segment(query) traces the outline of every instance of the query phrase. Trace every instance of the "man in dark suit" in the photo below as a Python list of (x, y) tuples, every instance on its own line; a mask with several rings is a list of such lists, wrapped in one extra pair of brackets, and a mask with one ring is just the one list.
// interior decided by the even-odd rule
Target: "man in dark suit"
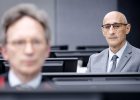
[(50, 49), (50, 35), (48, 21), (45, 11), (38, 9), (35, 5), (31, 4), (20, 4), (10, 9), (6, 12), (5, 13), (2, 19), (2, 23), (0, 40), (2, 47), (2, 51), (1, 51), (4, 58), (4, 59), (8, 61), (10, 65), (10, 69), (7, 75), (5, 75), (5, 81), (8, 82), (9, 86), (12, 87), (16, 87), (21, 85), (24, 87), (30, 87), (35, 89), (39, 87), (42, 82), (44, 82), (44, 80), (42, 77), (41, 72), (44, 61), (49, 55)]
[(88, 66), (87, 64), (88, 69), (87, 72), (124, 72), (139, 72), (140, 70), (140, 49), (136, 48), (128, 43), (126, 39), (126, 35), (130, 32), (131, 25), (128, 23), (126, 18), (125, 15), (120, 12), (116, 11), (112, 11), (108, 13), (107, 13), (104, 18), (103, 21), (102, 30), (103, 34), (107, 41), (109, 46), (109, 48), (104, 50), (100, 53), (91, 55), (89, 59)]

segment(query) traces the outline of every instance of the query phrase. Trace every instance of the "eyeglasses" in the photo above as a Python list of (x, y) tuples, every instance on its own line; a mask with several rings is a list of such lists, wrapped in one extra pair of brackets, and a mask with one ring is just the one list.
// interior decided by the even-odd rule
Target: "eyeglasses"
[(125, 26), (129, 24), (119, 23), (115, 23), (113, 24), (108, 24), (102, 25), (103, 28), (107, 30), (109, 30), (111, 26), (115, 29), (117, 30), (118, 29), (123, 25)]
[[(15, 41), (7, 42), (7, 43), (15, 47), (15, 48), (24, 49), (28, 43), (24, 40), (13, 40)], [(33, 47), (37, 49), (43, 46), (44, 46), (44, 42), (40, 40), (35, 40), (37, 39), (33, 40), (29, 43), (33, 46)]]

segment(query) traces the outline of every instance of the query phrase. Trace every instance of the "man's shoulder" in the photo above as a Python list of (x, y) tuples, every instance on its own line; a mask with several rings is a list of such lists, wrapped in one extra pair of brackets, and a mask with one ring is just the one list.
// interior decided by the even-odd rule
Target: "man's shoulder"
[(130, 44), (129, 45), (129, 49), (131, 46), (132, 53), (137, 55), (140, 54), (140, 49)]
[(99, 53), (92, 54), (90, 57), (91, 58), (96, 58), (101, 57), (108, 53), (108, 49), (109, 48), (105, 49)]
[(40, 85), (36, 90), (40, 90), (43, 91), (41, 90), (46, 91), (46, 90), (49, 91), (54, 89), (54, 88), (53, 84), (52, 86), (53, 83), (50, 78), (46, 77), (47, 76), (42, 76), (42, 79)]
[(140, 48), (139, 48), (132, 46), (132, 49), (136, 51), (136, 52), (140, 52)]

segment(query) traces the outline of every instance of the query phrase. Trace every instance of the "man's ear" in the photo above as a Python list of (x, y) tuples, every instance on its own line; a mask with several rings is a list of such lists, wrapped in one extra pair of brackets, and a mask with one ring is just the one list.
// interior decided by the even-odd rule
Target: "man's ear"
[(49, 44), (47, 47), (46, 54), (47, 59), (50, 55), (51, 48)]
[(128, 24), (126, 27), (126, 34), (129, 34), (131, 28), (131, 24)]
[(6, 47), (4, 46), (5, 47), (1, 47), (1, 53), (4, 59), (7, 60), (8, 60), (8, 56)]

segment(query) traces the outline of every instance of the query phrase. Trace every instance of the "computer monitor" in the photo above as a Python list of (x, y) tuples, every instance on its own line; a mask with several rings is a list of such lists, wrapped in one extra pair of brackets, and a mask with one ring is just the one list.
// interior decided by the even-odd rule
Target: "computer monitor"
[[(71, 80), (72, 79), (81, 77), (81, 79), (88, 78), (86, 77), (93, 78), (112, 77), (112, 78), (121, 77), (140, 77), (140, 75), (139, 73), (135, 74), (131, 73), (130, 74), (126, 74), (122, 73), (122, 74), (117, 73), (109, 74), (92, 74), (86, 73), (88, 74), (67, 73), (44, 73), (42, 74), (46, 77), (60, 78), (62, 77), (66, 78), (64, 80), (60, 80), (52, 81), (51, 82), (47, 81), (46, 84), (48, 84), (52, 82), (50, 90), (46, 87), (39, 89), (38, 89), (31, 91), (30, 90), (26, 91), (19, 91), (7, 89), (8, 90), (0, 90), (0, 98), (3, 100), (18, 100), (19, 98), (23, 98), (23, 100), (66, 100), (140, 100), (140, 84), (139, 80), (137, 81), (124, 81), (126, 80), (118, 81), (114, 81), (99, 82), (99, 80), (94, 81), (74, 80), (75, 81)], [(72, 78), (70, 80), (66, 80), (68, 78)]]
[(51, 50), (68, 50), (68, 45), (52, 45), (51, 48)]
[(51, 51), (51, 55), (54, 55), (51, 57), (64, 58), (70, 58), (77, 57), (80, 61), (81, 59), (83, 63), (82, 66), (85, 67), (86, 67), (90, 56), (95, 53), (100, 53), (97, 51), (76, 51), (78, 50), (74, 51), (61, 51), (57, 50), (59, 51)]
[[(131, 93), (139, 93), (140, 95), (140, 75), (139, 73), (135, 73), (129, 72), (131, 73), (44, 73), (43, 75), (44, 79), (45, 77), (51, 80), (55, 86), (56, 87), (61, 90), (65, 91), (66, 92), (70, 91), (70, 92), (74, 91), (77, 93), (79, 92), (77, 91), (88, 93), (101, 93), (106, 94), (104, 95), (100, 94), (104, 97), (104, 96), (106, 97), (102, 100), (120, 100), (119, 97), (120, 98), (124, 98), (122, 100), (129, 100), (125, 97), (128, 95), (130, 95), (129, 99), (131, 100), (132, 99), (131, 96), (134, 95), (135, 94), (131, 94)], [(89, 99), (89, 100), (94, 100), (95, 99)], [(88, 100), (89, 98), (85, 99)], [(121, 94), (122, 92), (123, 94)], [(126, 93), (130, 93), (128, 94)]]
[(129, 72), (131, 73), (125, 72), (127, 73), (42, 73), (43, 77), (48, 79), (58, 86), (62, 86), (62, 87), (66, 86), (71, 87), (76, 87), (73, 89), (76, 89), (78, 85), (79, 86), (81, 90), (82, 88), (86, 90), (86, 89), (90, 90), (91, 89), (99, 91), (102, 91), (102, 88), (105, 91), (115, 91), (119, 89), (120, 90), (124, 90), (128, 91), (132, 89), (138, 89), (138, 88), (140, 85), (140, 74), (136, 72), (135, 73)]
[[(44, 63), (43, 65), (42, 72), (46, 73), (47, 72), (76, 72), (77, 70), (77, 68), (78, 58), (47, 58)], [(2, 68), (6, 69), (5, 70), (6, 73), (9, 69), (9, 64), (6, 60), (2, 59), (0, 59), (0, 66), (1, 64)]]
[[(120, 91), (125, 88), (122, 88), (119, 92), (119, 89), (116, 89), (116, 91), (110, 90), (109, 92), (104, 90), (104, 89), (108, 87), (99, 87), (94, 90), (87, 90), (92, 86), (87, 86), (87, 89), (83, 90), (79, 90), (81, 89), (79, 88), (76, 90), (74, 89), (75, 87), (71, 87), (72, 89), (68, 88), (68, 89), (64, 87), (60, 87), (60, 88), (64, 88), (65, 90), (56, 89), (52, 90), (41, 91), (37, 90), (31, 91), (14, 91), (6, 90), (0, 91), (0, 96), (1, 100), (140, 100), (140, 92), (137, 88), (135, 92), (132, 88), (132, 90), (127, 91), (127, 89)], [(99, 91), (97, 90), (98, 88), (102, 90), (103, 91)], [(78, 86), (76, 87), (81, 87), (80, 86), (76, 85)]]
[(109, 47), (106, 45), (84, 45), (82, 46), (78, 46), (77, 45), (76, 50), (88, 50), (89, 51), (90, 50), (95, 51), (99, 51), (100, 52), (105, 49)]
[(5, 73), (6, 69), (5, 68), (5, 64), (4, 66), (3, 60), (4, 59), (0, 58), (0, 74), (1, 74)]
[(47, 58), (43, 66), (43, 70), (41, 71), (46, 72), (76, 72), (77, 70), (78, 58)]

